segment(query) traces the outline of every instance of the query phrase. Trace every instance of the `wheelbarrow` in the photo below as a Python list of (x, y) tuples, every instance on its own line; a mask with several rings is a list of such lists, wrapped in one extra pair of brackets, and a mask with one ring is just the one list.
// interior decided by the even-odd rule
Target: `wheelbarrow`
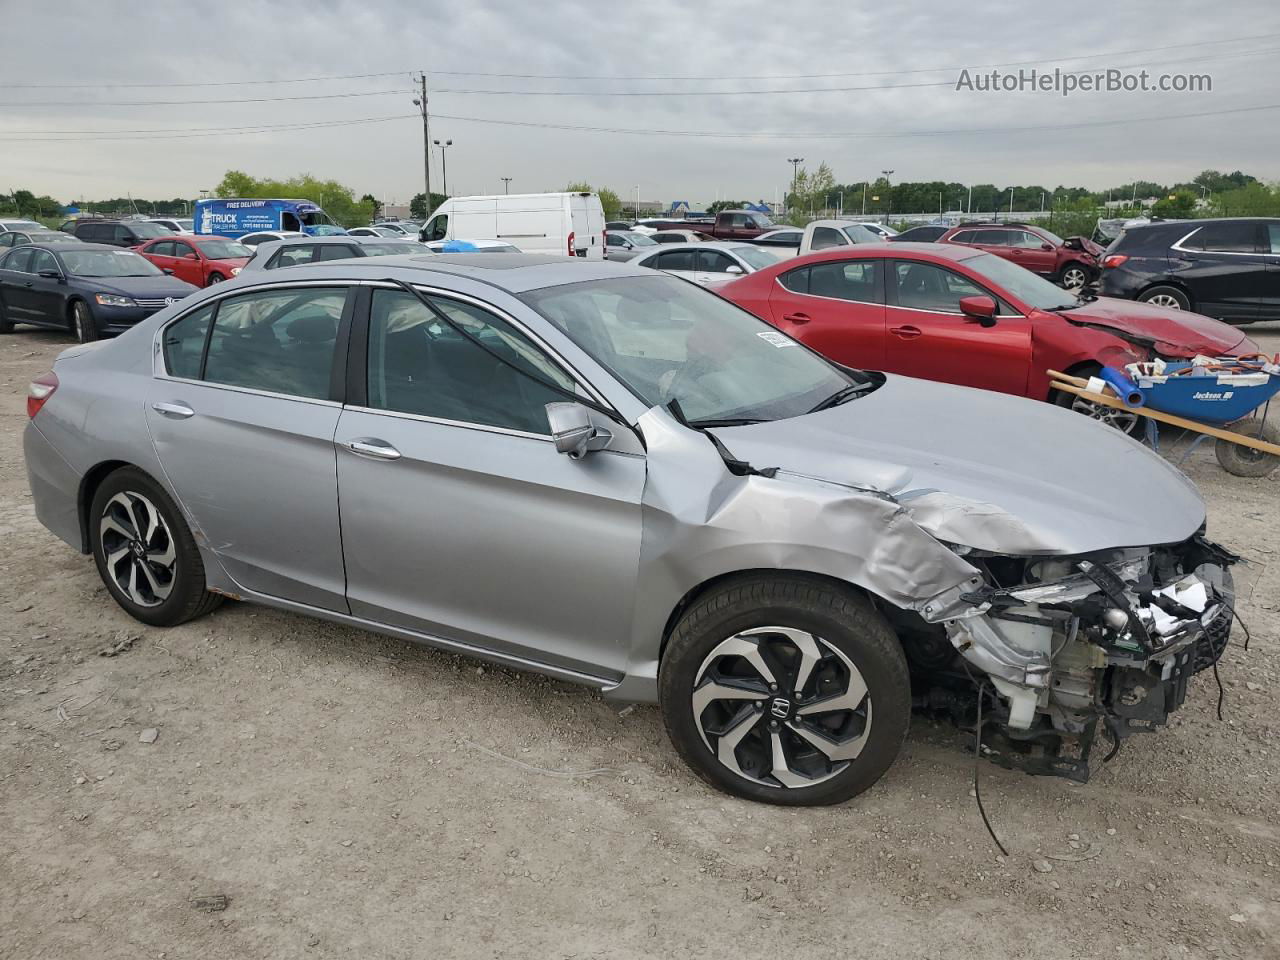
[(1275, 364), (1246, 358), (1227, 358), (1207, 363), (1165, 362), (1156, 367), (1136, 363), (1123, 371), (1105, 367), (1099, 377), (1086, 379), (1048, 370), (1053, 389), (1081, 397), (1089, 402), (1146, 418), (1146, 439), (1158, 451), (1160, 423), (1197, 435), (1183, 455), (1184, 461), (1201, 442), (1214, 437), (1216, 457), (1223, 468), (1234, 475), (1253, 478), (1267, 476), (1280, 465), (1280, 434), (1265, 421), (1270, 401), (1280, 390), (1280, 376), (1273, 372)]

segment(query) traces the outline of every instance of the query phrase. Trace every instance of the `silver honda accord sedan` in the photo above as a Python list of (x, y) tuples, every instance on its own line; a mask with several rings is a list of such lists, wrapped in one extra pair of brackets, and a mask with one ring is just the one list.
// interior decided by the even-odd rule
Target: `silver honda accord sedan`
[(55, 534), (93, 559), (112, 597), (138, 621), (167, 627), (210, 612), (225, 598), (262, 603), (587, 684), (620, 701), (659, 702), (674, 748), (710, 784), (746, 798), (784, 804), (836, 803), (869, 788), (897, 757), (913, 708), (945, 712), (977, 732), (989, 757), (1033, 772), (1087, 779), (1091, 751), (1162, 724), (1184, 699), (1190, 677), (1220, 657), (1231, 627), (1231, 554), (1204, 539), (1204, 503), (1185, 476), (1129, 438), (1062, 409), (1004, 395), (838, 367), (740, 309), (688, 282), (627, 265), (499, 253), (331, 261), (241, 277), (193, 295), (112, 341), (70, 348), (31, 387), (25, 452), (37, 516)]

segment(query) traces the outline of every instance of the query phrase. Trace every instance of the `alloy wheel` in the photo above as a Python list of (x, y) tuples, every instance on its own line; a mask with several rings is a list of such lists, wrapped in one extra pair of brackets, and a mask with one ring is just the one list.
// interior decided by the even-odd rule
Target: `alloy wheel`
[(1139, 417), (1134, 413), (1094, 403), (1082, 397), (1077, 396), (1071, 404), (1070, 410), (1088, 416), (1108, 426), (1114, 427), (1124, 433), (1129, 434), (1135, 430)]
[(106, 569), (113, 582), (130, 600), (142, 607), (157, 607), (171, 595), (176, 578), (176, 547), (171, 531), (155, 504), (145, 496), (137, 492), (121, 491), (107, 501), (99, 523), (99, 532)]
[(1154, 305), (1177, 310), (1181, 310), (1181, 303), (1174, 297), (1167, 294), (1157, 294), (1147, 299), (1146, 302)]
[(865, 681), (853, 662), (832, 644), (805, 631), (781, 626), (769, 626), (742, 631), (719, 642), (699, 667), (691, 697), (694, 722), (705, 746), (730, 771), (748, 780), (771, 787), (790, 788), (812, 787), (837, 775), (859, 756), (871, 732), (872, 704)]
[(1065, 270), (1062, 277), (1062, 284), (1065, 289), (1070, 290), (1079, 290), (1085, 285), (1087, 278), (1085, 271), (1082, 268), (1075, 267)]

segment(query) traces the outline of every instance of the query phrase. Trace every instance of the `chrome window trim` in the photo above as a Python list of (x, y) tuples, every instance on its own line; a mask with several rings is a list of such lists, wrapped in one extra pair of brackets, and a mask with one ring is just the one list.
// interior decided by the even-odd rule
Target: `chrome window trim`
[[(904, 306), (899, 304), (884, 304), (888, 308), (930, 314), (940, 314), (950, 316), (966, 316), (962, 311), (937, 310), (925, 308)], [(1027, 319), (1024, 314), (1017, 313), (1013, 314), (999, 314), (995, 315), (994, 319)], [(1003, 298), (992, 298), (997, 300)]]
[(539, 434), (467, 421), (459, 421), (394, 410), (353, 405), (347, 405), (346, 409), (353, 412), (390, 417), (478, 431), (516, 437), (550, 443), (552, 439), (551, 434)]
[[(1278, 256), (1273, 252), (1265, 252), (1256, 250), (1252, 252), (1208, 250), (1187, 249), (1181, 245), (1205, 227), (1203, 224), (1196, 227), (1171, 245), (1171, 249), (1187, 254), (1238, 256), (1250, 257), (1267, 256)], [(1255, 231), (1255, 245), (1257, 243)]]
[(166, 373), (154, 375), (153, 380), (188, 384), (201, 387), (276, 399), (292, 401), (314, 405), (341, 408), (343, 404), (327, 399), (303, 397), (291, 394), (286, 394), (227, 384), (172, 376)]

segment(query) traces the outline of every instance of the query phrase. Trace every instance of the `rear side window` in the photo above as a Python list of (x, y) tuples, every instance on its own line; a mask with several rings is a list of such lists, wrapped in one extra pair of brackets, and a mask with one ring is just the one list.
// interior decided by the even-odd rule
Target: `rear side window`
[(267, 264), (267, 268), (281, 268), (311, 262), (315, 253), (316, 245), (312, 244), (299, 244), (283, 248), (277, 253), (271, 262)]
[(347, 295), (344, 289), (307, 287), (232, 296), (219, 301), (207, 349), (202, 380), (209, 382), (315, 399), (328, 398), (337, 330)]
[(368, 343), (368, 406), (372, 408), (545, 435), (549, 432), (544, 404), (567, 399), (502, 362), (499, 357), (538, 378), (572, 391), (574, 382), (534, 344), (500, 318), (476, 306), (433, 296), (431, 303), (484, 347), (440, 320), (415, 297), (400, 291), (374, 290)]
[(849, 240), (838, 230), (825, 227), (817, 227), (814, 231), (811, 249), (818, 250), (841, 246), (849, 244)]
[(1280, 253), (1280, 224), (1270, 223), (1266, 225), (1267, 229), (1267, 233), (1268, 249), (1270, 253), (1275, 254)]
[(1203, 226), (1181, 244), (1186, 248), (1211, 252), (1229, 252), (1252, 253), (1257, 252), (1257, 224), (1250, 222), (1225, 222)]
[(352, 245), (344, 244), (324, 244), (317, 246), (317, 253), (315, 259), (319, 261), (346, 259), (361, 256), (360, 251)]
[(209, 305), (189, 314), (165, 329), (163, 346), (166, 368), (171, 376), (194, 380), (200, 378), (200, 369), (210, 321), (214, 312), (214, 305)]
[(879, 303), (881, 299), (878, 280), (880, 261), (842, 261), (813, 264), (809, 269), (809, 295), (854, 302)]
[(30, 261), (33, 251), (19, 249), (9, 254), (3, 261), (3, 268), (9, 270), (20, 272), (29, 272), (29, 267)]
[(694, 250), (676, 250), (659, 254), (655, 261), (650, 262), (656, 269), (665, 270), (693, 271), (695, 269), (694, 262)]
[(1001, 246), (1010, 244), (1009, 232), (1005, 230), (981, 230), (976, 232), (975, 238), (969, 242), (982, 245), (996, 245)]
[(76, 227), (74, 231), (77, 236), (88, 242), (99, 242), (111, 237), (112, 225), (104, 224), (83, 224)]
[(809, 293), (809, 278), (810, 268), (806, 267), (789, 271), (778, 278), (784, 288), (793, 292), (804, 294)]
[(150, 246), (147, 251), (152, 255), (161, 256), (175, 256), (174, 248), (174, 244), (170, 242), (159, 242)]

